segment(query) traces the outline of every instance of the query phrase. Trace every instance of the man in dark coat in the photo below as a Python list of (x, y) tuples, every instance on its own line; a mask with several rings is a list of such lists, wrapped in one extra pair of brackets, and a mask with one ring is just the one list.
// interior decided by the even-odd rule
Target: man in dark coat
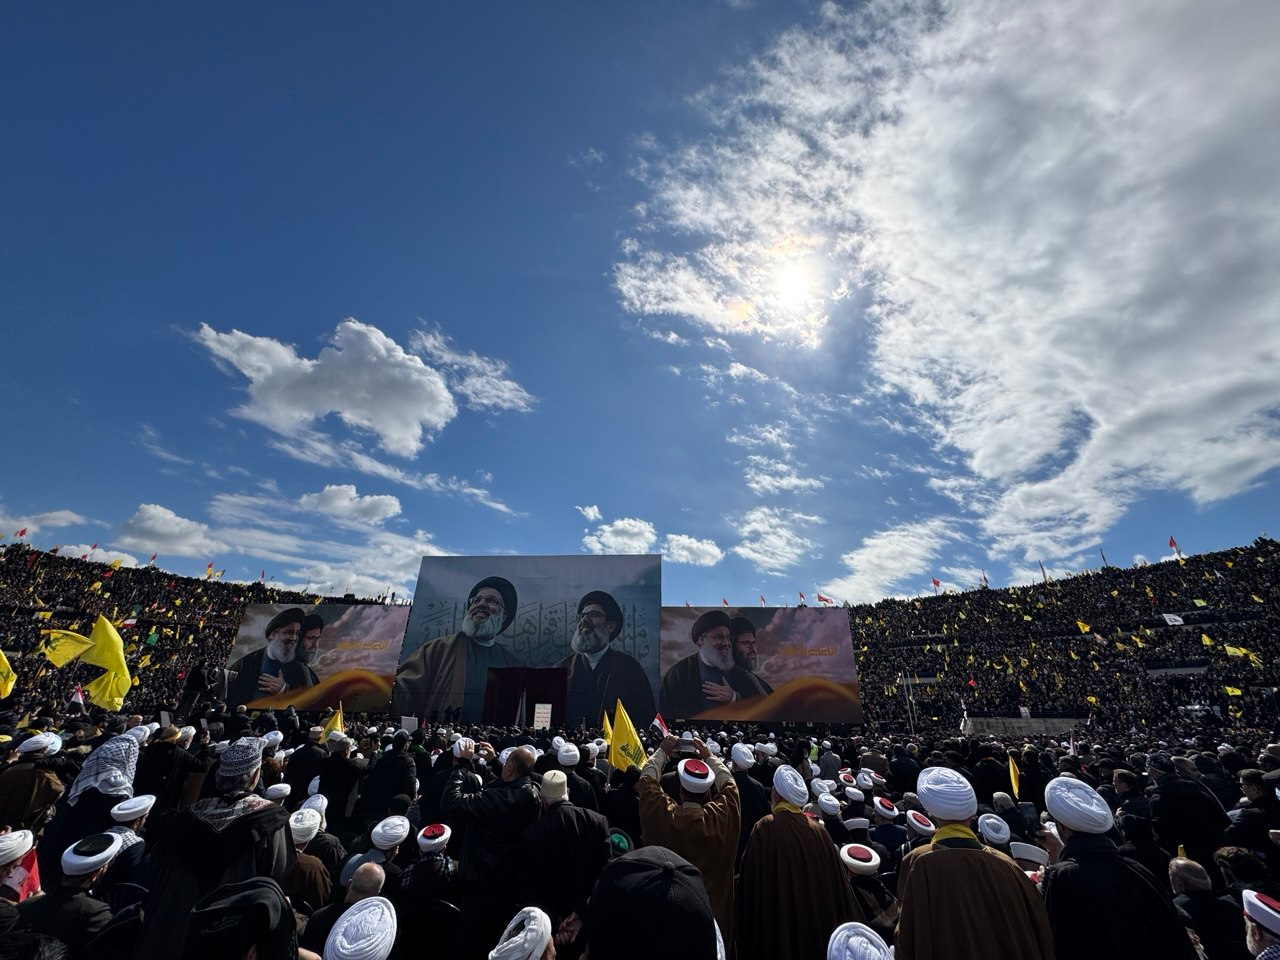
[(329, 754), (321, 744), (324, 732), (322, 727), (315, 726), (308, 729), (306, 743), (296, 749), (289, 759), (284, 772), (283, 780), (290, 788), (288, 808), (295, 809), (306, 799), (308, 787), (312, 779), (320, 774), (321, 766)]
[(368, 760), (350, 758), (352, 741), (344, 735), (339, 739), (331, 739), (331, 754), (321, 763), (319, 790), (328, 800), (327, 820), (337, 834), (353, 829), (350, 820), (356, 802), (359, 783), (369, 772)]
[(1057, 956), (1064, 958), (1086, 956), (1100, 960), (1131, 960), (1136, 956), (1196, 960), (1196, 951), (1162, 882), (1136, 862), (1120, 856), (1114, 842), (1105, 835), (1114, 827), (1113, 815), (1095, 789), (1077, 779), (1059, 776), (1046, 786), (1046, 806), (1064, 842), (1058, 862), (1045, 871), (1042, 886)]
[(691, 628), (691, 638), (697, 650), (671, 667), (663, 677), (660, 695), (662, 713), (668, 720), (693, 718), (703, 712), (754, 694), (750, 691), (738, 691), (733, 685), (734, 663), (731, 639), (731, 617), (721, 610), (710, 610), (699, 616)]
[(228, 666), (228, 671), (236, 674), (228, 688), (228, 701), (235, 705), (244, 705), (263, 697), (313, 686), (319, 681), (314, 671), (297, 657), (297, 648), (306, 614), (298, 607), (284, 610), (271, 619), (265, 631), (266, 645), (247, 654)]
[(91, 897), (90, 890), (105, 873), (121, 845), (121, 838), (116, 834), (101, 833), (91, 835), (68, 848), (61, 857), (62, 876), (57, 886), (41, 897), (30, 897), (19, 904), (16, 929), (45, 934), (66, 943), (75, 957), (84, 956), (84, 947), (110, 923), (112, 912), (106, 903)]
[(1202, 866), (1187, 858), (1176, 858), (1169, 863), (1168, 875), (1174, 894), (1174, 905), (1187, 928), (1194, 931), (1204, 949), (1207, 960), (1249, 960), (1250, 955), (1245, 946), (1245, 931), (1240, 920), (1240, 909), (1230, 901), (1217, 895), (1212, 888), (1212, 881)]
[(620, 699), (631, 717), (652, 718), (655, 710), (651, 686), (643, 668), (634, 657), (611, 646), (623, 630), (624, 618), (621, 607), (611, 595), (603, 591), (591, 591), (581, 598), (577, 609), (578, 623), (570, 642), (573, 653), (553, 666), (567, 669), (566, 727), (597, 726), (605, 710), (611, 712)]
[(1214, 878), (1218, 872), (1212, 858), (1214, 851), (1223, 845), (1224, 830), (1230, 821), (1214, 794), (1194, 780), (1178, 774), (1168, 753), (1154, 753), (1148, 759), (1148, 773), (1155, 781), (1150, 794), (1152, 830), (1156, 842), (1170, 858), (1178, 854), (1179, 846), (1183, 847), (1187, 857), (1201, 863)]
[(398, 731), (389, 748), (376, 761), (360, 789), (360, 796), (356, 808), (357, 815), (366, 821), (379, 821), (387, 815), (392, 798), (401, 794), (412, 797), (415, 793), (416, 766), (407, 751), (408, 734), (403, 731)]
[(1224, 831), (1224, 841), (1227, 845), (1241, 846), (1266, 854), (1270, 859), (1270, 852), (1274, 848), (1269, 839), (1269, 831), (1280, 828), (1280, 801), (1276, 794), (1276, 787), (1280, 787), (1280, 771), (1265, 775), (1261, 769), (1245, 769), (1240, 771), (1238, 779), (1245, 797), (1231, 814), (1232, 821)]
[(741, 814), (740, 835), (735, 861), (735, 867), (740, 867), (751, 833), (758, 822), (770, 813), (769, 794), (749, 773), (755, 762), (751, 748), (745, 744), (739, 743), (733, 746), (730, 753), (731, 762), (730, 768), (739, 792)]
[[(181, 732), (177, 727), (171, 726), (157, 733), (156, 738), (141, 749), (138, 759), (134, 783), (134, 794), (149, 794), (157, 798), (151, 815), (153, 824), (159, 825), (180, 805), (188, 775), (207, 772), (214, 762), (202, 745), (195, 755), (180, 745)], [(207, 733), (201, 731), (201, 740), (207, 739)]]
[(735, 689), (744, 691), (744, 697), (765, 696), (773, 692), (772, 686), (757, 673), (759, 666), (759, 657), (756, 628), (753, 622), (747, 617), (738, 616), (731, 619), (730, 633), (735, 669), (732, 676), (732, 684)]

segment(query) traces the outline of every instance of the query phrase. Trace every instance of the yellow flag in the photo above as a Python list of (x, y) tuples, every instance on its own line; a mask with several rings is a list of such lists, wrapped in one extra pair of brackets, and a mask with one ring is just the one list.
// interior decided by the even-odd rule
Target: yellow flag
[(16, 683), (16, 676), (3, 652), (4, 651), (0, 651), (0, 699), (6, 698), (10, 696)]
[(345, 733), (345, 725), (341, 700), (335, 712), (327, 722), (323, 726), (324, 735), (327, 737), (329, 733), (336, 731), (340, 733)]
[(81, 662), (104, 668), (104, 673), (84, 686), (85, 697), (93, 704), (109, 710), (120, 710), (123, 706), (125, 696), (133, 684), (125, 659), (122, 640), (115, 628), (105, 616), (99, 615), (90, 636), (90, 647), (80, 655)]
[(1214, 646), (1214, 641), (1209, 637), (1205, 634), (1202, 633), (1201, 638), (1202, 645), (1207, 646)]
[(47, 659), (56, 667), (62, 667), (76, 659), (92, 645), (92, 639), (68, 630), (55, 629), (46, 631), (49, 637), (42, 650)]
[(1079, 656), (1074, 650), (1069, 648), (1069, 653), (1072, 660), (1079, 660)]
[(52, 615), (52, 611), (40, 611), (35, 614), (35, 619), (47, 620), (51, 619)]
[(1229, 645), (1224, 645), (1224, 649), (1229, 656), (1236, 657), (1244, 657), (1246, 654), (1245, 650), (1241, 648)]
[(121, 569), (122, 563), (121, 559), (118, 559), (111, 562), (109, 566), (113, 571), (117, 571)]
[(1236, 697), (1243, 695), (1243, 691), (1239, 688), (1229, 686), (1225, 686), (1224, 689), (1229, 696)]
[(1020, 799), (1020, 771), (1016, 763), (1012, 754), (1008, 754), (1008, 761), (1009, 773), (1014, 799)]
[(614, 734), (610, 747), (608, 761), (616, 769), (625, 770), (632, 766), (642, 767), (647, 757), (641, 740), (620, 699), (617, 699), (612, 729)]
[(1207, 602), (1202, 599), (1193, 599), (1193, 604), (1197, 607), (1202, 608), (1207, 606)]
[(1078, 620), (1076, 622), (1077, 626), (1082, 634), (1086, 634), (1090, 632), (1090, 625)]
[(607, 745), (612, 743), (613, 736), (611, 724), (606, 709), (602, 716), (602, 739), (604, 739)]
[(1087, 696), (1086, 698), (1087, 702), (1093, 705), (1098, 705), (1098, 698), (1095, 696)]
[(1264, 603), (1263, 599), (1257, 595), (1251, 594), (1251, 598), (1258, 603)]

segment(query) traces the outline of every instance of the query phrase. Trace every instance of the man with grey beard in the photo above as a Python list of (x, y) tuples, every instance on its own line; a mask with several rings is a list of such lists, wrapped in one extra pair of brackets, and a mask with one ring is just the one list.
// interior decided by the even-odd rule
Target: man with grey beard
[(736, 689), (744, 691), (744, 696), (764, 696), (773, 692), (771, 685), (756, 673), (759, 666), (759, 657), (755, 624), (745, 616), (736, 616), (731, 619), (730, 634), (735, 671), (732, 677), (732, 686)]
[(663, 678), (661, 689), (661, 708), (667, 720), (688, 719), (732, 701), (755, 695), (754, 691), (739, 689), (734, 684), (735, 664), (732, 649), (730, 616), (722, 610), (709, 610), (698, 617), (691, 630), (691, 637), (698, 651), (681, 660), (669, 669)]
[(497, 638), (514, 622), (518, 597), (511, 582), (501, 577), (489, 577), (476, 584), (469, 593), (460, 630), (452, 636), (429, 640), (412, 653), (398, 669), (393, 690), (392, 715), (425, 718), (437, 709), (442, 715), (447, 708), (456, 708), (461, 723), (478, 723), (482, 721), (485, 696), (489, 669), (523, 666), (509, 650), (498, 643)]
[(302, 609), (294, 607), (284, 610), (272, 618), (265, 630), (266, 646), (253, 651), (228, 666), (227, 671), (231, 680), (228, 687), (227, 702), (235, 706), (247, 704), (261, 698), (290, 691), (296, 691), (315, 685), (318, 681), (314, 671), (296, 656), (305, 615)]
[(629, 716), (641, 721), (654, 715), (654, 701), (649, 681), (642, 667), (634, 657), (611, 646), (623, 629), (623, 612), (614, 598), (605, 591), (592, 591), (581, 598), (577, 608), (577, 625), (570, 642), (573, 654), (553, 665), (568, 670), (566, 727), (598, 726), (604, 711), (612, 712), (617, 701), (621, 700)]

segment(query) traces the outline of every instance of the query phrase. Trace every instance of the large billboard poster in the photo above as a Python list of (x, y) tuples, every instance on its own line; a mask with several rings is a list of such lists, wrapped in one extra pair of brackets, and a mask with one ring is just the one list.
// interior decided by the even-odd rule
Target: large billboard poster
[[(658, 632), (661, 604), (661, 565), (659, 556), (491, 556), (483, 557), (423, 557), (393, 694), (392, 715), (414, 715), (427, 724), (451, 719), (481, 723), (492, 670), (517, 667), (564, 670), (564, 708), (559, 714), (568, 725), (598, 726), (602, 711), (620, 698), (637, 723), (646, 724), (653, 715), (660, 665)], [(509, 710), (514, 719), (520, 694), (512, 689)]]
[(662, 679), (658, 706), (666, 719), (698, 719), (754, 721), (799, 721), (861, 723), (863, 719), (847, 610), (840, 608), (805, 607), (787, 608), (711, 608), (663, 607), (661, 618)]
[(342, 703), (345, 712), (385, 712), (410, 610), (407, 606), (365, 604), (296, 606), (281, 604), (247, 604), (228, 659), (228, 704), (263, 709), (293, 705), (297, 710), (316, 711)]

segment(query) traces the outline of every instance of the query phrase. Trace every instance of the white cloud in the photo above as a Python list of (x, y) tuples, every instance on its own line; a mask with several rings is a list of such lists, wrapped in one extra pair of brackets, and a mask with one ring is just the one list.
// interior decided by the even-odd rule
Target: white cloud
[(139, 446), (158, 458), (169, 462), (190, 465), (193, 461), (170, 451), (161, 444), (159, 432), (152, 426), (145, 423), (141, 425), (138, 441)]
[(661, 550), (664, 561), (710, 567), (718, 564), (724, 557), (724, 553), (712, 540), (695, 538), (684, 534), (670, 534), (665, 539)]
[(97, 550), (92, 550), (92, 544), (61, 544), (59, 551), (59, 556), (78, 558), (83, 556), (88, 557), (96, 562), (109, 564), (119, 560), (122, 567), (136, 567), (141, 566), (138, 558), (126, 552), (104, 548), (100, 546)]
[(687, 346), (690, 341), (671, 330), (659, 330), (645, 327), (644, 332), (648, 337), (673, 346)]
[(786, 31), (769, 50), (696, 99), (712, 132), (665, 153), (647, 139), (637, 170), (650, 195), (638, 207), (640, 243), (614, 269), (621, 303), (630, 312), (681, 316), (718, 333), (817, 343), (837, 310), (820, 292), (863, 288), (870, 310), (870, 363), (879, 388), (908, 401), (912, 425), (959, 464), (940, 472), (935, 489), (980, 519), (979, 530), (996, 556), (1064, 559), (1095, 545), (1137, 499), (1163, 489), (1209, 504), (1258, 486), (1280, 458), (1275, 369), (1280, 352), (1279, 184), (1270, 159), (1280, 154), (1280, 87), (1274, 83), (1274, 45), (1280, 30), (1280, 6), (1071, 0), (1049, 6), (1005, 0), (871, 0), (846, 7), (827, 2), (811, 25)]
[(209, 525), (179, 516), (168, 508), (157, 504), (142, 503), (131, 518), (121, 525), (116, 542), (120, 546), (141, 551), (192, 557), (207, 557), (213, 553), (227, 548), (227, 544), (210, 535)]
[(796, 565), (814, 546), (813, 542), (800, 534), (797, 528), (819, 521), (818, 517), (774, 507), (757, 507), (748, 511), (736, 524), (741, 540), (731, 551), (747, 560), (763, 573), (777, 574)]
[(788, 438), (789, 428), (787, 424), (780, 422), (772, 424), (750, 424), (742, 429), (734, 428), (726, 438), (729, 443), (749, 448), (771, 446), (783, 452), (791, 451), (793, 444)]
[(823, 585), (822, 592), (838, 600), (856, 603), (872, 603), (892, 594), (894, 589), (910, 579), (923, 577), (923, 586), (916, 584), (907, 592), (914, 593), (928, 585), (932, 575), (930, 565), (941, 556), (943, 547), (961, 537), (953, 521), (946, 518), (933, 518), (928, 520), (906, 523), (876, 533), (863, 539), (858, 548), (843, 555), (840, 561), (849, 569), (847, 574)]
[(593, 523), (598, 522), (602, 519), (602, 515), (597, 505), (589, 505), (585, 506), (575, 506), (576, 510), (581, 513), (585, 520)]
[(359, 521), (369, 523), (377, 523), (401, 514), (401, 505), (399, 499), (391, 495), (358, 495), (355, 485), (344, 484), (340, 485), (326, 485), (322, 491), (303, 495), (299, 500), (300, 505), (307, 509), (316, 511), (338, 519)]
[(817, 478), (800, 476), (792, 464), (778, 460), (756, 455), (750, 455), (744, 476), (746, 484), (751, 491), (761, 496), (772, 495), (784, 492), (812, 492), (825, 486), (823, 481)]
[(438, 329), (416, 331), (411, 338), (411, 348), (424, 355), (434, 363), (447, 369), (451, 387), (472, 409), (498, 412), (503, 411), (530, 412), (536, 400), (523, 387), (508, 377), (509, 367), (504, 361), (480, 355), (472, 351), (460, 352), (451, 347), (450, 339)]
[(631, 518), (622, 518), (611, 522), (602, 524), (594, 531), (583, 536), (582, 543), (589, 553), (600, 555), (623, 554), (646, 554), (652, 552), (657, 540), (657, 533), (652, 523), (641, 519)]
[(410, 459), (418, 454), (427, 438), (453, 420), (458, 409), (441, 373), (406, 351), (375, 327), (349, 318), (338, 325), (330, 342), (315, 359), (300, 357), (292, 345), (234, 330), (222, 334), (203, 323), (195, 337), (214, 357), (249, 378), (249, 401), (232, 412), (287, 437), (299, 436), (329, 414), (335, 414), (349, 427), (376, 435), (381, 450)]
[(41, 531), (82, 524), (89, 524), (95, 522), (73, 511), (65, 509), (52, 510), (24, 516), (9, 516), (0, 504), (0, 531), (6, 536), (12, 536), (17, 530), (26, 528), (28, 538)]

